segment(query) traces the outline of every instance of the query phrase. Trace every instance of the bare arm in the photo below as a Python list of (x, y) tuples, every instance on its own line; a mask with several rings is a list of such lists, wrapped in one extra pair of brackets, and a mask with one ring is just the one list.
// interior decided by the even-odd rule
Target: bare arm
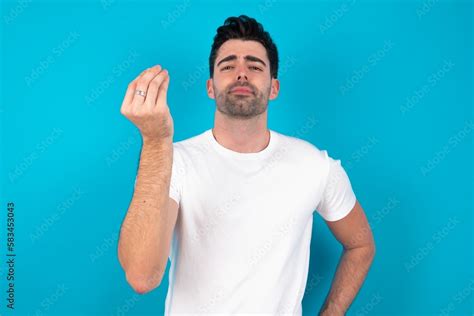
[(357, 201), (351, 212), (344, 218), (338, 221), (330, 222), (326, 222), (334, 235), (343, 246), (343, 252), (336, 271), (331, 287), (330, 291), (320, 312), (320, 315), (333, 315), (331, 316), (345, 315), (351, 304), (361, 287), (369, 270), (375, 254), (375, 245), (370, 227), (363, 210)]
[[(173, 122), (166, 101), (166, 96), (169, 80), (168, 73), (157, 66), (148, 69), (130, 83), (120, 112), (134, 123), (140, 130), (143, 142), (134, 193), (128, 211), (122, 224), (118, 246), (118, 258), (125, 272), (127, 281), (139, 293), (145, 293), (152, 290), (160, 284), (167, 264), (172, 234), (176, 222), (178, 207), (177, 203), (169, 197), (170, 184), (173, 156)], [(147, 92), (145, 97), (134, 93), (136, 89)]]
[(169, 192), (172, 158), (172, 144), (150, 143), (144, 142), (142, 150), (135, 189), (130, 206), (121, 228), (118, 251), (119, 260), (126, 274), (126, 279), (135, 290), (140, 293), (145, 293), (157, 287), (161, 282), (168, 261), (171, 239), (177, 216), (178, 206), (175, 201), (169, 198)]

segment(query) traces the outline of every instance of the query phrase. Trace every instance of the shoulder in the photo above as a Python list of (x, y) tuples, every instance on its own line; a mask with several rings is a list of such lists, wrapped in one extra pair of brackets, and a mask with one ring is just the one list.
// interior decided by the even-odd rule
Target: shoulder
[(208, 135), (208, 130), (205, 131), (200, 133), (196, 135), (174, 142), (173, 145), (174, 149), (181, 153), (192, 152), (203, 152), (209, 149)]
[(279, 139), (279, 146), (282, 150), (287, 151), (292, 155), (300, 159), (308, 158), (314, 161), (319, 164), (327, 164), (330, 158), (328, 154), (327, 150), (318, 148), (318, 146), (311, 142), (294, 136), (287, 135), (277, 132), (273, 131)]

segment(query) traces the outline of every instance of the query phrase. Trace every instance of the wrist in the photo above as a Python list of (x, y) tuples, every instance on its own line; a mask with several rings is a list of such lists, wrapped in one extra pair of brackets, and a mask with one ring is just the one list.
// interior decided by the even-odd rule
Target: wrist
[(321, 310), (319, 314), (321, 316), (343, 316), (345, 315), (345, 311), (340, 307), (337, 305), (333, 303), (326, 303)]
[(150, 137), (142, 136), (143, 147), (144, 146), (151, 146), (155, 147), (157, 146), (161, 147), (166, 146), (164, 147), (172, 146), (173, 142), (173, 141), (172, 137), (160, 138), (154, 137)]

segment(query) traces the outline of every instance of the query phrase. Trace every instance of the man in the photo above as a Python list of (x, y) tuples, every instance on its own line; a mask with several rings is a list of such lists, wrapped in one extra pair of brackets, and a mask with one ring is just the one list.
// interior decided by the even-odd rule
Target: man
[(330, 291), (321, 310), (320, 315), (344, 315), (362, 285), (374, 256), (375, 248), (372, 234), (363, 210), (356, 199), (349, 180), (339, 160), (335, 160), (308, 142), (267, 129), (267, 102), (276, 98), (279, 92), (277, 49), (270, 36), (256, 20), (243, 15), (229, 18), (217, 30), (210, 56), (210, 78), (207, 82), (207, 93), (216, 103), (214, 127), (194, 137), (173, 144), (173, 124), (166, 98), (170, 75), (160, 66), (149, 68), (130, 83), (120, 111), (140, 129), (143, 143), (133, 197), (121, 229), (118, 254), (128, 282), (139, 293), (145, 293), (157, 287), (161, 282), (169, 256), (171, 263), (165, 313), (198, 314), (228, 313), (302, 314), (301, 304), (307, 280), (313, 212), (317, 211), (324, 219), (334, 235), (344, 248)]

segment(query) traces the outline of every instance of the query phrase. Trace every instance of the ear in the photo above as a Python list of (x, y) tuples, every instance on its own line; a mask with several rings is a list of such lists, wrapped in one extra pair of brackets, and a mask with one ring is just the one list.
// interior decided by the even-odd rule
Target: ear
[(270, 94), (269, 99), (272, 100), (276, 99), (279, 93), (280, 87), (280, 83), (278, 79), (276, 79), (272, 78), (271, 86), (271, 90)]
[(210, 99), (215, 99), (214, 91), (213, 86), (213, 79), (211, 78), (209, 78), (206, 82), (207, 93)]

